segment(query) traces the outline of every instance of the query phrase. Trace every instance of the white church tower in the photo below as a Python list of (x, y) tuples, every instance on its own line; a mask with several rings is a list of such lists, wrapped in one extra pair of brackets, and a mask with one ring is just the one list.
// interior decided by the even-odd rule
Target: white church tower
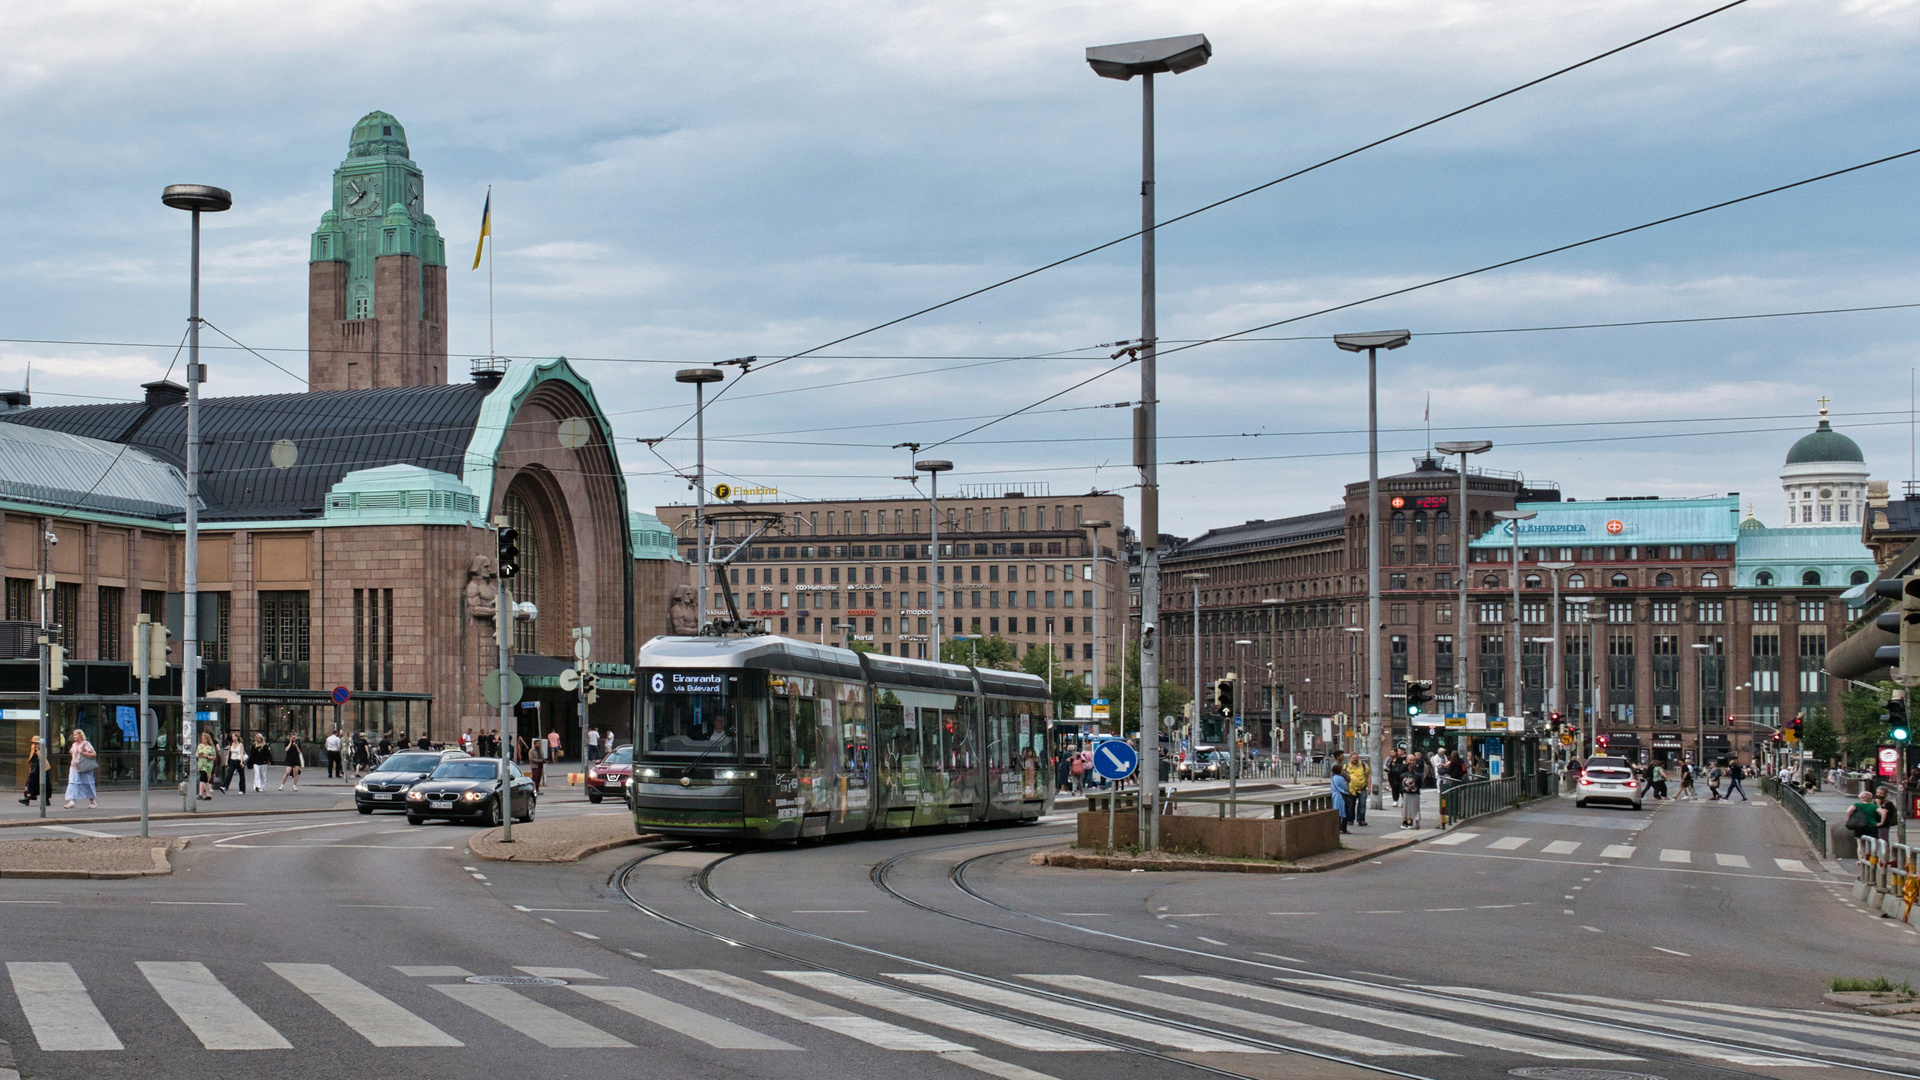
[(1869, 473), (1862, 451), (1852, 439), (1831, 429), (1828, 417), (1828, 398), (1820, 397), (1820, 419), (1817, 429), (1796, 441), (1788, 453), (1781, 476), (1785, 500), (1785, 528), (1857, 526), (1864, 516)]

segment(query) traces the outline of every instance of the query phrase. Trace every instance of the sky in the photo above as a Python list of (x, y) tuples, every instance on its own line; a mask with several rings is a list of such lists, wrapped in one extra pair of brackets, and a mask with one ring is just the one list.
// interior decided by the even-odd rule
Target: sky
[[(1120, 490), (1137, 524), (1128, 407), (1141, 395), (1137, 368), (1108, 358), (1139, 331), (1138, 243), (1133, 241), (802, 358), (770, 364), (1133, 232), (1139, 222), (1140, 84), (1095, 78), (1082, 59), (1087, 45), (1205, 32), (1215, 51), (1205, 68), (1156, 80), (1161, 219), (1272, 180), (1712, 9), (1713, 0), (976, 1), (957, 3), (346, 0), (324, 5), (218, 0), (176, 5), (54, 1), (0, 7), (0, 387), (31, 382), (36, 406), (131, 398), (173, 364), (186, 319), (187, 223), (157, 199), (169, 182), (230, 188), (235, 209), (205, 222), (203, 315), (292, 374), (244, 351), (209, 351), (210, 395), (303, 390), (308, 245), (355, 120), (377, 108), (400, 118), (448, 250), (451, 369), (487, 355), (572, 357), (611, 417), (635, 508), (689, 500), (691, 394), (672, 372), (747, 355), (764, 358), (707, 410), (711, 477), (809, 499), (906, 495), (907, 441), (956, 464), (943, 485), (996, 484), (1059, 494)], [(1413, 343), (1379, 358), (1381, 472), (1403, 472), (1431, 439), (1491, 438), (1481, 463), (1583, 499), (1740, 493), (1769, 524), (1781, 520), (1778, 468), (1823, 397), (1897, 496), (1912, 473), (1909, 401), (1920, 309), (1497, 335), (1455, 333), (1920, 303), (1915, 156), (1475, 277), (1163, 356), (1159, 370), (1163, 529), (1177, 534), (1325, 509), (1366, 472), (1366, 365), (1329, 342), (1336, 332), (1406, 327)], [(1165, 349), (1319, 311), (1920, 147), (1920, 1), (1750, 0), (1717, 15), (1454, 119), (1167, 227), (1158, 234), (1159, 329)], [(469, 270), (487, 188), (495, 206), (491, 345), (486, 268)], [(1027, 412), (947, 442), (984, 422), (1057, 395)]]

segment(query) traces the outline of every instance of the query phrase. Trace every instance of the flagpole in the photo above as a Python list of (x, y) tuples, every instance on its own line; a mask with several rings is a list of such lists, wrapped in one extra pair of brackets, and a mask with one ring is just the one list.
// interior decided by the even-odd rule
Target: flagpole
[[(488, 279), (489, 289), (488, 293), (489, 303), (489, 360), (497, 356), (494, 338), (494, 294), (493, 249), (496, 245), (488, 245), (487, 257), (489, 277)], [(487, 219), (488, 238), (491, 238), (490, 223), (490, 205), (491, 187), (489, 185), (487, 199), (488, 214)]]

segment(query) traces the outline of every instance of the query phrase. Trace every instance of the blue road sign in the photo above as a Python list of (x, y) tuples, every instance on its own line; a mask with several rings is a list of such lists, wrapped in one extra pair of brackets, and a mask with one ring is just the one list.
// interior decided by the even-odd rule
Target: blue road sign
[(1107, 780), (1120, 780), (1132, 775), (1138, 766), (1138, 755), (1130, 743), (1116, 739), (1101, 742), (1093, 752), (1093, 763), (1096, 774)]

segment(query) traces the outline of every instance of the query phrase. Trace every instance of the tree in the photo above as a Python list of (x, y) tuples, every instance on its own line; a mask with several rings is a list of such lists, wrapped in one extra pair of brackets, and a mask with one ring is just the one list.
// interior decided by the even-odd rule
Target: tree
[(877, 651), (872, 643), (855, 638), (848, 643), (852, 651), (859, 653), (874, 653)]
[(1892, 682), (1882, 682), (1877, 690), (1850, 684), (1842, 699), (1844, 730), (1842, 744), (1843, 762), (1854, 765), (1870, 756), (1874, 750), (1887, 737), (1888, 725), (1883, 718), (1886, 714), (1886, 704), (1897, 687)]
[[(1141, 664), (1137, 643), (1132, 643), (1124, 660), (1124, 695), (1121, 671), (1111, 667), (1105, 672), (1101, 696), (1108, 699), (1114, 711), (1116, 731), (1130, 733), (1139, 732), (1141, 693)], [(1159, 702), (1161, 714), (1179, 717), (1191, 697), (1190, 692), (1176, 682), (1161, 678)], [(1124, 697), (1125, 715), (1120, 715), (1119, 708)]]
[(1061, 669), (1058, 657), (1049, 646), (1038, 645), (1031, 648), (1019, 661), (1020, 669), (1031, 675), (1050, 680), (1053, 690), (1056, 717), (1070, 719), (1073, 714), (1073, 706), (1090, 702), (1093, 696), (1091, 687), (1082, 679)]
[(1805, 751), (1813, 760), (1823, 763), (1833, 762), (1840, 749), (1840, 738), (1824, 707), (1815, 707), (1803, 724), (1802, 738)]
[(1005, 670), (1020, 670), (1017, 646), (996, 634), (988, 637), (975, 637), (964, 640), (947, 640), (942, 643), (940, 657), (942, 661), (955, 664), (971, 664), (977, 667)]

